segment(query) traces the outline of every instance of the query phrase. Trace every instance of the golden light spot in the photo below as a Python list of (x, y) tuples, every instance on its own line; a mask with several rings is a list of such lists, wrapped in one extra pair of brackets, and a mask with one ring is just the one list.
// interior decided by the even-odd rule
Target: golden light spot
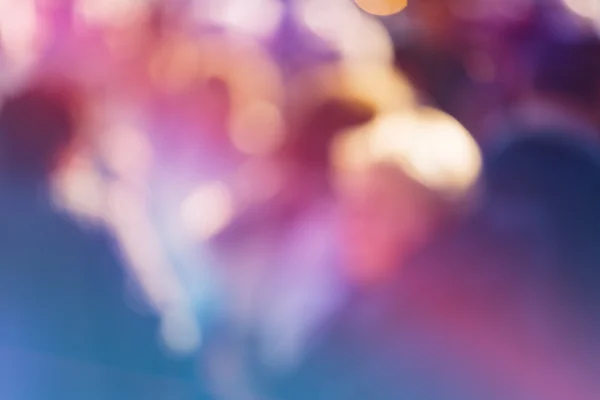
[(403, 10), (407, 5), (407, 0), (355, 0), (356, 4), (364, 11), (370, 14), (381, 16), (387, 16), (395, 14)]

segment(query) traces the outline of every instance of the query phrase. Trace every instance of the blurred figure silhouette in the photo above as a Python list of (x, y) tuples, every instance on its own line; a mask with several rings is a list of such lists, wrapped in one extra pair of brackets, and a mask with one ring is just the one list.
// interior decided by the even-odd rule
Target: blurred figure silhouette
[[(548, 296), (564, 305), (554, 309), (546, 310), (554, 314), (552, 318), (560, 323), (569, 321), (568, 326), (580, 331), (596, 332), (600, 321), (600, 299), (597, 292), (600, 287), (600, 270), (597, 265), (600, 258), (600, 216), (598, 205), (600, 198), (600, 148), (583, 140), (572, 140), (557, 138), (519, 140), (511, 144), (490, 161), (487, 169), (488, 205), (493, 221), (497, 220), (513, 229), (518, 228), (525, 232), (526, 224), (538, 229), (532, 237), (539, 237), (538, 241), (547, 257), (540, 259), (545, 263), (540, 270), (528, 269), (535, 274), (531, 277), (529, 289), (540, 283), (548, 283)], [(547, 274), (541, 282), (539, 273)], [(570, 315), (560, 315), (564, 310)], [(520, 219), (520, 224), (513, 221)]]
[(7, 98), (0, 112), (0, 243), (0, 349), (3, 361), (1, 374), (4, 398), (19, 400), (58, 399), (160, 399), (175, 396), (184, 397), (191, 374), (186, 365), (168, 360), (160, 351), (155, 336), (157, 322), (153, 318), (139, 316), (129, 310), (124, 300), (124, 285), (128, 278), (109, 235), (98, 227), (82, 226), (53, 207), (49, 181), (74, 140), (77, 129), (77, 99), (68, 89), (53, 85), (39, 84)]
[[(271, 380), (266, 379), (268, 390), (274, 390), (275, 398), (298, 399), (309, 397), (317, 399), (402, 398), (410, 393), (407, 389), (397, 393), (388, 392), (388, 397), (381, 397), (381, 388), (366, 385), (375, 372), (362, 368), (378, 359), (378, 355), (370, 353), (383, 334), (387, 334), (378, 324), (388, 308), (387, 302), (397, 295), (395, 282), (398, 275), (442, 228), (447, 211), (443, 201), (430, 189), (415, 181), (395, 164), (379, 163), (356, 172), (340, 185), (338, 194), (340, 202), (334, 222), (334, 241), (329, 243), (330, 251), (317, 267), (305, 266), (319, 270), (323, 274), (332, 268), (337, 274), (335, 284), (320, 288), (320, 293), (313, 287), (300, 287), (295, 289), (305, 295), (290, 296), (292, 289), (287, 289), (288, 295), (295, 304), (287, 300), (287, 318), (281, 311), (277, 320), (280, 324), (278, 341), (287, 340), (299, 347), (293, 367)], [(303, 326), (289, 319), (289, 313), (294, 313)], [(281, 298), (278, 306), (286, 307), (285, 299)], [(392, 371), (379, 371), (386, 375)], [(399, 379), (406, 378), (399, 372)], [(278, 343), (273, 339), (271, 347)], [(281, 328), (286, 320), (286, 329)]]
[(40, 87), (27, 90), (9, 98), (4, 103), (0, 117), (2, 132), (0, 139), (2, 146), (2, 171), (4, 180), (11, 179), (26, 184), (36, 185), (48, 181), (51, 174), (57, 166), (63, 152), (68, 149), (75, 135), (75, 116), (68, 104), (75, 101), (72, 94), (53, 88)]
[(400, 270), (377, 295), (350, 304), (345, 319), (331, 321), (327, 339), (313, 343), (313, 350), (294, 377), (276, 388), (279, 398), (288, 399), (351, 399), (487, 400), (572, 399), (592, 400), (599, 397), (600, 387), (596, 378), (600, 364), (597, 351), (600, 314), (600, 272), (598, 268), (600, 233), (600, 151), (585, 141), (541, 134), (536, 137), (521, 138), (490, 157), (485, 174), (486, 188), (480, 207), (455, 230), (445, 235)]
[[(312, 328), (311, 324), (328, 312), (332, 297), (338, 296), (330, 285), (337, 277), (328, 264), (328, 258), (334, 247), (332, 229), (334, 202), (329, 178), (331, 141), (341, 130), (364, 123), (372, 117), (373, 112), (369, 106), (359, 101), (328, 99), (312, 105), (290, 130), (289, 141), (265, 164), (270, 167), (265, 178), (277, 173), (275, 193), (247, 209), (223, 232), (211, 242), (223, 272), (225, 299), (221, 327), (204, 340), (215, 341), (214, 351), (206, 357), (206, 369), (213, 379), (216, 398), (228, 398), (224, 392), (243, 399), (249, 390), (259, 392), (252, 377), (261, 369), (285, 374), (301, 352), (304, 333)], [(223, 364), (228, 365), (223, 373)]]
[[(600, 364), (597, 351), (600, 316), (599, 290), (600, 286), (599, 252), (600, 232), (600, 150), (585, 140), (554, 136), (539, 131), (540, 134), (514, 141), (488, 159), (485, 175), (486, 192), (480, 208), (461, 229), (438, 246), (423, 260), (408, 271), (403, 280), (408, 307), (428, 332), (442, 332), (430, 336), (433, 342), (454, 348), (458, 358), (446, 363), (450, 368), (477, 369), (481, 375), (478, 383), (466, 374), (458, 386), (466, 399), (465, 390), (482, 390), (477, 398), (509, 399), (513, 400), (539, 398), (560, 400), (598, 398), (600, 387), (596, 378)], [(444, 365), (437, 358), (430, 362)]]

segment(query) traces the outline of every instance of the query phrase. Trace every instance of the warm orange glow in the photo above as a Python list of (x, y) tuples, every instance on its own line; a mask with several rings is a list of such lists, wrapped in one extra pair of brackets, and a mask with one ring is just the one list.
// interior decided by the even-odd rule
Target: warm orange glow
[(107, 203), (106, 221), (113, 230), (125, 257), (135, 277), (141, 284), (150, 303), (161, 316), (161, 333), (164, 344), (172, 351), (179, 354), (187, 354), (193, 352), (200, 345), (201, 333), (192, 310), (191, 301), (179, 278), (175, 273), (149, 215), (145, 194), (124, 182), (116, 182), (107, 187), (106, 193)]
[(340, 87), (341, 94), (353, 99), (364, 100), (376, 106), (377, 111), (382, 112), (387, 112), (397, 109), (402, 109), (412, 106), (415, 100), (415, 95), (412, 87), (406, 77), (392, 67), (371, 65), (347, 65), (342, 68)]
[(382, 16), (387, 16), (395, 14), (403, 10), (407, 5), (407, 0), (355, 0), (356, 4), (363, 10), (368, 13), (375, 15)]

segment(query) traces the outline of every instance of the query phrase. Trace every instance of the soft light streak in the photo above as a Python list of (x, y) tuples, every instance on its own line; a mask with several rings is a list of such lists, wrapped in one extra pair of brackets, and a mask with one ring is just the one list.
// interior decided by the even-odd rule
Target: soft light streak
[(577, 15), (586, 18), (590, 19), (600, 24), (600, 3), (596, 0), (563, 0), (568, 9)]
[(200, 344), (200, 327), (193, 314), (192, 300), (174, 271), (163, 249), (162, 243), (155, 231), (154, 226), (149, 218), (149, 214), (144, 195), (128, 185), (117, 182), (110, 186), (108, 192), (108, 211), (107, 218), (108, 222), (113, 228), (125, 257), (135, 277), (139, 281), (150, 304), (161, 317), (161, 334), (164, 344), (172, 351), (177, 353), (186, 354), (193, 352)]
[(42, 38), (40, 37), (39, 22), (36, 10), (36, 5), (35, 0), (0, 0), (0, 42), (3, 55), (7, 60), (10, 66), (18, 71), (27, 69), (34, 61), (38, 53)]
[(141, 283), (154, 307), (161, 314), (167, 310), (185, 303), (187, 297), (180, 283), (175, 276), (162, 250), (161, 241), (155, 233), (153, 225), (150, 220), (144, 195), (125, 184), (118, 182), (109, 186), (107, 196), (108, 207), (107, 222), (112, 226), (133, 271)]
[(569, 9), (575, 14), (590, 21), (594, 25), (596, 30), (599, 35), (600, 33), (600, 2), (593, 0), (564, 0), (565, 5)]

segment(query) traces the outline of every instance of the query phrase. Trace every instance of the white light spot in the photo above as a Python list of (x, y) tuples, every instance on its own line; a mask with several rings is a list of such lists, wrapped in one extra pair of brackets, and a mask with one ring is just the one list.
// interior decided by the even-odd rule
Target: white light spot
[(364, 169), (377, 162), (393, 162), (398, 164), (411, 176), (429, 187), (452, 195), (464, 193), (474, 184), (479, 175), (481, 167), (481, 157), (479, 149), (467, 130), (453, 118), (438, 110), (427, 108), (410, 112), (383, 115), (365, 126), (349, 130), (336, 141), (332, 149), (335, 166), (342, 171)]
[(180, 216), (183, 229), (186, 234), (193, 240), (205, 240), (217, 234), (229, 223), (233, 216), (234, 210), (233, 200), (230, 192), (225, 184), (218, 182), (214, 182), (200, 187), (190, 194), (182, 203)]
[(193, 313), (184, 309), (176, 308), (165, 313), (162, 318), (161, 323), (161, 335), (164, 342), (167, 347), (176, 354), (187, 355), (192, 353), (200, 347), (201, 343), (201, 332)]

